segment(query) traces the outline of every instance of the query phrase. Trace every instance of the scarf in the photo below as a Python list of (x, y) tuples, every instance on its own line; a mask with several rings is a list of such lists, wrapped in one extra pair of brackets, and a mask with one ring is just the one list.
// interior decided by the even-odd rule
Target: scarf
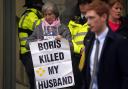
[(47, 26), (45, 27), (50, 26), (59, 27), (61, 25), (60, 20), (58, 17), (52, 24), (50, 24), (44, 19), (42, 23), (42, 27)]

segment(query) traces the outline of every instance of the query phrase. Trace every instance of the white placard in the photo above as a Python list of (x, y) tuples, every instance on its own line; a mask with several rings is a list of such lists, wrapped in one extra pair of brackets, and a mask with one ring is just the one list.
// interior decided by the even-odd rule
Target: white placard
[(74, 83), (74, 78), (73, 74), (72, 65), (70, 49), (68, 41), (64, 39), (60, 40), (50, 39), (48, 40), (44, 40), (40, 41), (32, 42), (29, 44), (30, 46), (34, 68), (37, 89), (50, 89), (61, 88), (65, 87), (72, 86), (76, 83)]

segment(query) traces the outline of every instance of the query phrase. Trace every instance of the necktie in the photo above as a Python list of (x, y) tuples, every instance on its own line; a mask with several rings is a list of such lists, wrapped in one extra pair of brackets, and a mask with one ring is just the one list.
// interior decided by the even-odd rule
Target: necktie
[[(100, 43), (98, 39), (96, 39), (96, 48), (94, 58), (94, 62), (92, 76), (91, 77), (91, 81), (89, 89), (98, 89), (96, 88), (97, 86), (97, 77), (98, 63), (98, 59), (99, 49), (99, 45)], [(95, 87), (95, 85), (96, 85), (96, 86)]]

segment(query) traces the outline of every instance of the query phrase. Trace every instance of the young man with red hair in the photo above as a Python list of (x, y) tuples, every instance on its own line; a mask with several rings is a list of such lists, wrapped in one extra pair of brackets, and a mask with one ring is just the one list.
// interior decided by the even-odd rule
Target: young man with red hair
[(128, 65), (128, 57), (127, 53), (128, 49), (128, 42), (127, 40), (111, 31), (109, 27), (107, 26), (106, 22), (108, 18), (109, 8), (107, 4), (101, 1), (96, 1), (96, 0), (90, 4), (87, 9), (86, 14), (87, 22), (89, 26), (92, 33), (85, 41), (84, 39), (86, 57), (85, 55), (86, 60), (85, 61), (85, 65), (82, 73), (84, 77), (85, 83), (84, 82), (85, 88), (83, 89), (128, 89), (128, 69), (127, 71)]

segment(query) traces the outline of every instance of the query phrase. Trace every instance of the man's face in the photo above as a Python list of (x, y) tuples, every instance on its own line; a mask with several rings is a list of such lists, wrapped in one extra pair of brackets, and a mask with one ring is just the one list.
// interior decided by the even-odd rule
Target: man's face
[(90, 10), (86, 12), (86, 14), (87, 22), (89, 26), (91, 31), (98, 34), (102, 32), (104, 29), (106, 19), (106, 15), (100, 16), (93, 10)]

